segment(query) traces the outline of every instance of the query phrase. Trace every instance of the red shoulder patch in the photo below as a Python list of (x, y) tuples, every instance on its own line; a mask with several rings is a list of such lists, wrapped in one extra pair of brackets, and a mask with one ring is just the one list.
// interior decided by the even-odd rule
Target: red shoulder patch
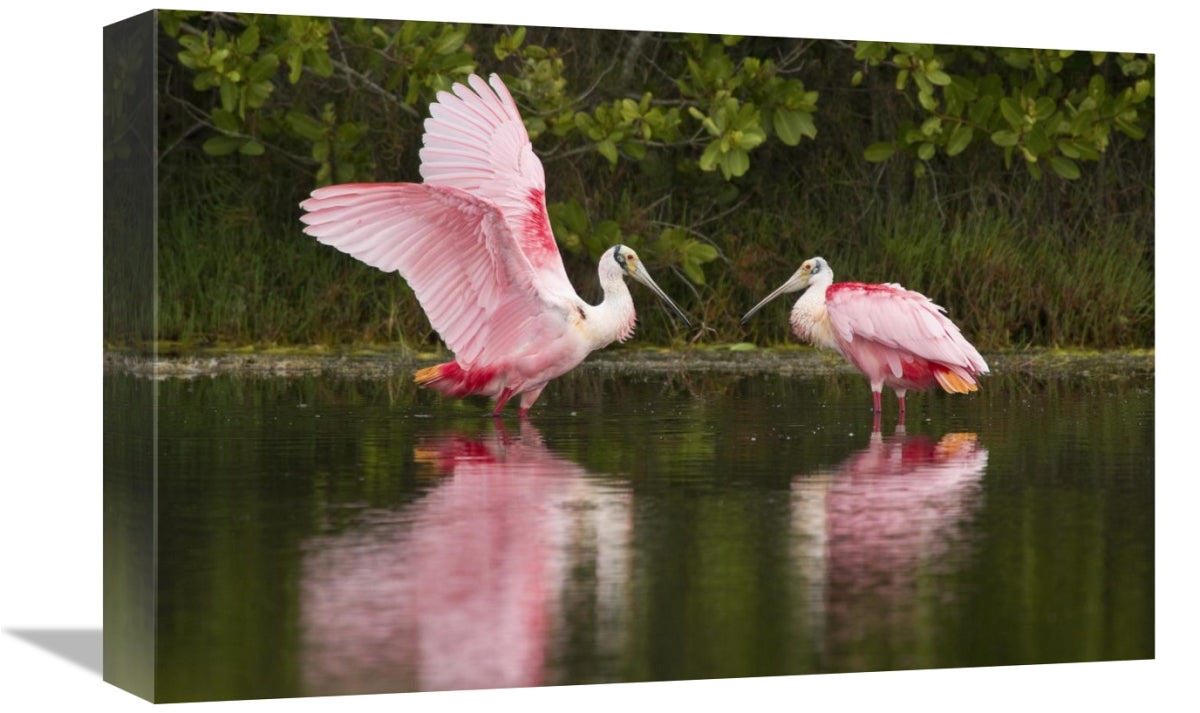
[(548, 257), (558, 255), (558, 248), (551, 229), (545, 207), (544, 191), (539, 189), (530, 189), (527, 199), (528, 209), (524, 214), (522, 220), (522, 234), (517, 236), (531, 264), (537, 266), (544, 264)]
[(908, 291), (902, 288), (898, 288), (890, 285), (879, 283), (840, 282), (830, 285), (826, 292), (827, 300), (839, 295), (846, 296), (855, 293), (878, 294), (895, 294)]

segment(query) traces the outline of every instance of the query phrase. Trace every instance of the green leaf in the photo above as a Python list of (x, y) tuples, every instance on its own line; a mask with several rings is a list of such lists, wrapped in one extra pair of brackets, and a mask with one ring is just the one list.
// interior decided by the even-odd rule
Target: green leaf
[(237, 41), (237, 46), (238, 52), (244, 55), (252, 55), (257, 49), (260, 42), (260, 34), (257, 25), (250, 25), (239, 37)]
[(1072, 158), (1080, 158), (1082, 153), (1073, 142), (1061, 138), (1056, 144), (1057, 149), (1065, 156)]
[(192, 85), (198, 90), (202, 91), (210, 89), (217, 86), (221, 83), (221, 77), (217, 72), (210, 70), (205, 70), (197, 75)]
[(245, 88), (245, 95), (247, 104), (252, 108), (258, 108), (264, 105), (274, 88), (273, 84), (267, 81), (259, 81), (248, 84)]
[(954, 156), (965, 150), (970, 143), (973, 137), (973, 128), (965, 124), (960, 124), (952, 133), (946, 144), (946, 152), (948, 156)]
[(234, 132), (240, 130), (240, 124), (237, 118), (233, 113), (218, 107), (212, 110), (212, 117), (216, 126), (223, 131)]
[(745, 174), (750, 165), (748, 153), (744, 150), (739, 148), (734, 148), (722, 156), (721, 163), (721, 169), (727, 181), (732, 177), (739, 177)]
[(1080, 178), (1081, 174), (1080, 170), (1075, 162), (1069, 158), (1062, 156), (1054, 156), (1049, 159), (1050, 167), (1060, 176), (1069, 180), (1075, 180)]
[(689, 242), (686, 248), (686, 253), (700, 263), (705, 263), (714, 260), (718, 255), (717, 249), (713, 246), (707, 243), (693, 240)]
[(939, 69), (928, 72), (925, 75), (931, 83), (940, 86), (946, 86), (951, 84), (952, 80), (951, 76), (945, 72)]
[(238, 91), (237, 85), (230, 81), (223, 79), (220, 83), (220, 96), (222, 108), (228, 111), (232, 111), (237, 107)]
[(811, 114), (797, 110), (780, 109), (774, 112), (773, 121), (774, 130), (785, 145), (796, 146), (804, 135), (815, 139), (816, 129)]
[(1117, 117), (1114, 122), (1118, 129), (1130, 137), (1136, 140), (1140, 140), (1145, 138), (1145, 131), (1136, 120), (1129, 120), (1123, 117)]
[(1001, 99), (999, 104), (1001, 113), (1010, 126), (1014, 129), (1018, 129), (1023, 125), (1025, 116), (1020, 109), (1016, 100), (1011, 97), (1005, 97)]
[(253, 156), (262, 155), (265, 151), (265, 147), (260, 142), (253, 140), (248, 140), (240, 146), (239, 150), (240, 154)]
[(867, 60), (874, 64), (884, 59), (888, 50), (888, 44), (875, 41), (859, 41), (856, 46), (854, 56), (856, 60)]
[(1014, 131), (1002, 130), (992, 133), (991, 140), (997, 145), (1003, 147), (1012, 147), (1017, 145), (1019, 141), (1019, 137)]
[(736, 133), (736, 140), (732, 142), (734, 146), (749, 151), (761, 144), (765, 140), (766, 136), (761, 126), (755, 124)]
[(596, 144), (597, 151), (608, 160), (609, 164), (615, 166), (618, 160), (618, 151), (616, 146), (611, 138), (606, 138)]
[(303, 53), (302, 49), (295, 47), (290, 50), (287, 58), (287, 62), (289, 66), (289, 83), (296, 84), (300, 79), (303, 69)]
[(864, 152), (864, 159), (870, 162), (881, 162), (890, 158), (894, 153), (896, 149), (895, 145), (890, 142), (878, 142), (867, 147)]
[(261, 56), (253, 63), (247, 72), (247, 77), (249, 81), (254, 82), (266, 80), (270, 79), (278, 69), (279, 59), (277, 55), (268, 53)]
[(1039, 97), (1035, 103), (1035, 116), (1039, 119), (1044, 119), (1048, 117), (1054, 112), (1057, 107), (1056, 102), (1049, 97)]
[(932, 136), (936, 133), (941, 133), (942, 118), (934, 116), (927, 119), (922, 123), (920, 130), (924, 136)]
[(603, 245), (611, 245), (622, 242), (631, 242), (622, 240), (620, 225), (615, 221), (610, 219), (602, 221), (596, 225), (593, 234)]
[(328, 52), (323, 49), (315, 50), (308, 51), (304, 53), (305, 58), (316, 74), (322, 77), (328, 77), (332, 75), (333, 71), (333, 64)]
[(968, 113), (971, 121), (977, 124), (983, 125), (989, 120), (996, 105), (996, 97), (991, 94), (985, 94), (970, 106)]
[(312, 149), (312, 157), (317, 161), (323, 163), (327, 161), (331, 152), (329, 141), (322, 139), (314, 142)]
[(589, 223), (586, 213), (583, 208), (575, 199), (566, 202), (554, 203), (549, 206), (550, 217), (555, 226), (555, 232), (559, 232), (557, 224), (561, 223), (565, 232), (583, 233), (587, 231)]
[(362, 134), (362, 127), (358, 124), (352, 122), (348, 122), (339, 126), (336, 133), (338, 141), (343, 147), (351, 147), (357, 144), (361, 138)]
[(1075, 147), (1080, 154), (1080, 158), (1086, 160), (1099, 160), (1100, 156), (1100, 152), (1093, 141), (1080, 140), (1075, 143)]
[(929, 160), (935, 155), (936, 147), (932, 142), (923, 142), (918, 148), (918, 157), (923, 160)]
[(230, 154), (239, 149), (243, 140), (236, 137), (224, 135), (218, 135), (210, 138), (203, 144), (203, 151), (208, 154), (214, 156), (222, 156)]
[(709, 143), (700, 158), (698, 164), (703, 171), (714, 171), (721, 156), (721, 152), (719, 143), (715, 141)]
[(325, 126), (319, 121), (306, 115), (294, 111), (288, 113), (286, 117), (289, 125), (295, 133), (304, 138), (314, 141), (322, 139), (325, 134)]
[(1051, 151), (1053, 147), (1051, 140), (1046, 135), (1043, 124), (1037, 124), (1030, 130), (1024, 134), (1024, 144), (1032, 152), (1036, 155), (1040, 156)]
[(919, 93), (932, 95), (934, 86), (929, 80), (923, 71), (918, 71), (913, 73), (913, 78), (918, 87)]
[(435, 53), (443, 55), (452, 53), (458, 50), (464, 44), (466, 37), (466, 31), (458, 29), (446, 32), (434, 42), (431, 48)]

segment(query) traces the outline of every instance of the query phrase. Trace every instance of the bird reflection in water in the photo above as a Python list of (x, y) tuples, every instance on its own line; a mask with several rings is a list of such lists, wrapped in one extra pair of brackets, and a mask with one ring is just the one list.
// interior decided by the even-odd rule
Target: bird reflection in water
[(304, 561), (302, 607), (305, 686), (312, 695), (398, 691), (522, 687), (554, 684), (554, 660), (573, 607), (585, 607), (594, 619), (594, 655), (601, 660), (620, 651), (625, 587), (629, 577), (630, 492), (590, 476), (582, 467), (549, 451), (534, 426), (522, 421), (518, 437), (510, 436), (498, 422), (486, 437), (445, 434), (421, 442), (414, 458), (444, 480), (420, 500), (396, 512), (378, 513), (375, 523), (310, 541)]
[(871, 434), (869, 445), (832, 470), (794, 478), (792, 485), (794, 560), (805, 593), (806, 621), (819, 653), (828, 654), (839, 670), (865, 670), (932, 665), (929, 661), (899, 659), (936, 648), (916, 646), (904, 637), (921, 637), (920, 621), (946, 614), (945, 588), (937, 580), (960, 571), (970, 554), (971, 542), (965, 531), (978, 508), (988, 454), (974, 433), (951, 433), (937, 440), (923, 435), (909, 435), (900, 427), (888, 438), (877, 431)]

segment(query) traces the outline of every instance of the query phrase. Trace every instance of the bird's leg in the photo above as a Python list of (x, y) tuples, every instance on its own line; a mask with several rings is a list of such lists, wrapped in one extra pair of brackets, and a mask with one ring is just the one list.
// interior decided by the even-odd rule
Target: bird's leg
[(526, 391), (521, 396), (519, 414), (522, 418), (526, 417), (529, 410), (539, 397), (546, 385), (542, 386)]
[(899, 420), (898, 425), (904, 425), (906, 412), (906, 399), (905, 401), (906, 390), (896, 390), (896, 394), (898, 399), (899, 409)]
[(881, 432), (881, 413), (879, 410), (875, 410), (873, 414), (873, 422), (872, 433), (877, 434)]
[(514, 395), (512, 389), (506, 387), (501, 392), (497, 398), (497, 404), (492, 413), (493, 418), (501, 416), (503, 409), (510, 398)]
[(872, 391), (873, 401), (873, 411), (877, 414), (881, 412), (881, 391), (873, 389)]

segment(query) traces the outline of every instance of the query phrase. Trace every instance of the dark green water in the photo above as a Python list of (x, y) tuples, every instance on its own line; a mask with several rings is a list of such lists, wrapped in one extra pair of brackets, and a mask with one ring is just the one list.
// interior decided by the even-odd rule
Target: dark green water
[[(1036, 376), (1013, 372), (988, 378), (977, 395), (912, 394), (906, 428), (898, 429), (889, 392), (880, 434), (871, 434), (870, 396), (862, 377), (843, 373), (811, 377), (694, 372), (625, 374), (611, 368), (585, 367), (550, 385), (528, 421), (488, 419), (484, 401), (452, 402), (411, 387), (407, 372), (392, 379), (217, 377), (160, 380), (106, 373), (105, 415), (110, 480), (145, 467), (146, 449), (110, 447), (129, 428), (127, 409), (158, 395), (157, 581), (154, 663), (159, 701), (176, 701), (1151, 658), (1154, 654), (1154, 377)], [(110, 549), (106, 570), (127, 573), (131, 564)], [(107, 537), (139, 525), (109, 516)]]

